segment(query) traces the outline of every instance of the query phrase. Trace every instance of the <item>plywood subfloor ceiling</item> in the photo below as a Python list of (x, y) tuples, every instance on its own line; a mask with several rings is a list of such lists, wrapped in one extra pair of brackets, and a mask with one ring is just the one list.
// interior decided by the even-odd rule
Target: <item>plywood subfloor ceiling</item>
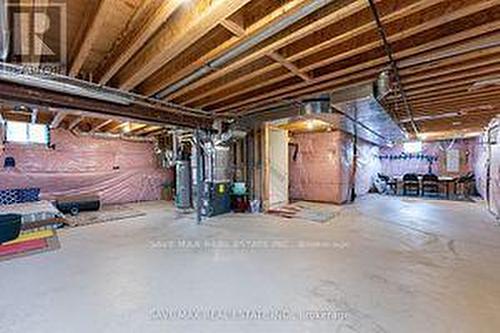
[[(391, 67), (368, 0), (153, 0), (71, 0), (68, 4), (70, 54), (68, 68), (69, 75), (149, 96), (154, 96), (186, 106), (210, 111), (215, 115), (248, 115), (345, 86), (373, 81), (380, 72)], [(418, 128), (423, 133), (445, 131), (479, 131), (500, 109), (500, 0), (380, 0), (374, 1), (402, 79), (402, 85)], [(411, 132), (412, 128), (400, 91), (395, 91), (385, 102), (396, 120)]]

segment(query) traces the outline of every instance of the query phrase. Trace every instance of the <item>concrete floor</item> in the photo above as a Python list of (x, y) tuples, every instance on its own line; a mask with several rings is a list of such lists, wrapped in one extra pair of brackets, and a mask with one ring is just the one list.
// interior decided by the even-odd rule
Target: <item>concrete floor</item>
[[(139, 206), (149, 213), (144, 217), (60, 231), (62, 250), (0, 263), (0, 332), (13, 332), (296, 332), (500, 332), (500, 230), (481, 204), (367, 196), (354, 205), (342, 207), (319, 206), (339, 212), (332, 222), (322, 224), (260, 215), (229, 215), (213, 219), (198, 227), (189, 216), (178, 217), (174, 210), (162, 203), (147, 203)], [(248, 240), (233, 245), (229, 240)], [(185, 310), (195, 311), (184, 317)], [(188, 244), (177, 240), (192, 240)], [(193, 241), (211, 240), (205, 243)]]

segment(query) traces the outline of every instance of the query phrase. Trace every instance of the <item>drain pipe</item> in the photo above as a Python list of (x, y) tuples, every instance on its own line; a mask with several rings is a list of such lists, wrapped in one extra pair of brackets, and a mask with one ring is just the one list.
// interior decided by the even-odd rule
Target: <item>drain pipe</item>
[(199, 79), (209, 73), (216, 71), (235, 58), (267, 39), (280, 32), (302, 19), (330, 3), (334, 0), (314, 0), (291, 15), (280, 21), (270, 26), (246, 41), (227, 52), (186, 77), (163, 90), (156, 95), (157, 98), (161, 99)]
[(375, 21), (378, 29), (379, 34), (383, 42), (384, 46), (385, 52), (390, 61), (390, 64), (394, 73), (398, 87), (404, 103), (408, 118), (410, 120), (412, 128), (416, 135), (418, 135), (420, 131), (415, 121), (412, 109), (408, 101), (407, 96), (403, 87), (402, 80), (399, 71), (399, 69), (393, 55), (392, 49), (388, 41), (386, 33), (381, 22), (379, 14), (375, 4), (373, 0), (368, 0)]
[(8, 0), (0, 0), (0, 60), (3, 62), (7, 61), (8, 56), (9, 52), (10, 42), (10, 35), (8, 21)]

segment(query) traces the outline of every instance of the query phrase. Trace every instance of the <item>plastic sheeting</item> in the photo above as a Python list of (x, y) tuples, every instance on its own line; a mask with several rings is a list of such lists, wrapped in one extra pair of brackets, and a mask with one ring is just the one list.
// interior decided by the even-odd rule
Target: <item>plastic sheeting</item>
[(482, 197), (488, 201), (488, 206), (491, 212), (496, 215), (497, 218), (500, 218), (500, 117), (491, 122), (488, 129), (482, 137), (478, 139), (476, 148), (474, 169), (475, 171), (477, 188)]
[[(291, 157), (290, 166), (290, 195), (291, 199), (334, 203), (341, 204), (347, 202), (349, 198), (350, 185), (353, 163), (353, 141), (351, 136), (340, 131), (330, 132), (295, 134), (292, 141), (298, 145), (298, 153), (295, 162)], [(361, 195), (366, 194), (370, 189), (377, 174), (380, 170), (380, 162), (378, 158), (379, 148), (361, 140), (358, 144), (358, 152), (356, 178), (356, 194)], [(292, 158), (295, 150), (291, 149), (290, 154)]]
[[(474, 163), (473, 160), (476, 143), (476, 139), (465, 139), (463, 140), (456, 140), (450, 148), (451, 141), (446, 141), (424, 142), (422, 146), (422, 150), (421, 154), (428, 156), (437, 157), (437, 161), (433, 162), (432, 167), (432, 173), (441, 176), (458, 176), (463, 175), (473, 170)], [(427, 174), (429, 171), (429, 162), (425, 159), (410, 159), (386, 158), (381, 160), (382, 168), (382, 173), (392, 177), (401, 176), (407, 173)], [(460, 172), (448, 172), (446, 168), (446, 152), (447, 148), (458, 149), (460, 153)], [(391, 148), (387, 147), (381, 149), (380, 154), (385, 157), (396, 156), (400, 156), (404, 151), (402, 144), (398, 144)]]
[(173, 178), (171, 172), (157, 166), (152, 143), (146, 142), (132, 142), (116, 139), (106, 139), (77, 136), (65, 130), (56, 130), (51, 133), (51, 142), (55, 145), (55, 149), (49, 149), (45, 147), (26, 146), (15, 144), (6, 144), (4, 151), (0, 153), (0, 160), (3, 164), (4, 157), (11, 156), (16, 159), (16, 167), (12, 169), (0, 169), (0, 188), (5, 189), (10, 188), (41, 187), (41, 197), (47, 199), (52, 200), (55, 196), (85, 194), (98, 194), (104, 204), (159, 200), (164, 182)]
[(488, 147), (486, 135), (476, 140), (476, 148), (474, 154), (474, 166), (473, 166), (475, 177), (476, 188), (478, 192), (482, 198), (486, 198), (487, 178), (488, 162), (489, 160), (488, 155)]

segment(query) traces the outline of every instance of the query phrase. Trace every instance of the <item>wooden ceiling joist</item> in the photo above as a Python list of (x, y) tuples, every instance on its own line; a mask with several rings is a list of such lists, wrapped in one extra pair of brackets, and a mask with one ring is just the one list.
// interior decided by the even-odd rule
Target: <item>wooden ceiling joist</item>
[(259, 58), (264, 57), (284, 46), (300, 39), (307, 35), (320, 30), (329, 25), (336, 23), (349, 16), (368, 7), (367, 1), (361, 0), (359, 1), (355, 1), (348, 5), (326, 16), (321, 19), (310, 24), (299, 30), (292, 33), (281, 39), (279, 39), (275, 42), (265, 46), (243, 58), (233, 62), (221, 69), (210, 74), (190, 85), (180, 89), (166, 98), (170, 100), (174, 99), (194, 89), (206, 84), (256, 60)]
[[(167, 105), (136, 103), (120, 105), (0, 82), (0, 99), (21, 103), (32, 108), (42, 107), (39, 116), (31, 115), (31, 121), (47, 122), (48, 116), (43, 107), (80, 111), (65, 112), (70, 128), (79, 117), (85, 116), (93, 130), (105, 129), (129, 122), (125, 132), (145, 135), (163, 130), (165, 124), (190, 127), (210, 127), (213, 116), (254, 117), (261, 113), (269, 113), (275, 108), (284, 114), (293, 107), (290, 103), (348, 87), (373, 82), (382, 71), (397, 67), (407, 96), (405, 105), (401, 87), (395, 89), (382, 102), (396, 120), (407, 119), (404, 106), (408, 105), (424, 130), (439, 132), (455, 124), (457, 130), (484, 124), (499, 109), (500, 73), (500, 2), (496, 0), (376, 0), (371, 4), (366, 0), (150, 0), (76, 0), (68, 3), (70, 75), (142, 94), (159, 97), (178, 105), (206, 112), (191, 112)], [(379, 35), (381, 26), (393, 57), (390, 64)], [(19, 0), (22, 5), (34, 6), (51, 0)], [(31, 54), (22, 61), (36, 63), (42, 61)], [(53, 120), (60, 123), (65, 117), (57, 113)], [(458, 110), (470, 109), (470, 119)], [(380, 28), (372, 13), (378, 12)]]
[(115, 6), (115, 2), (120, 0), (101, 0), (96, 13), (92, 19), (92, 21), (86, 33), (82, 43), (79, 48), (78, 51), (69, 71), (69, 76), (76, 77), (80, 71), (91, 51), (92, 47), (94, 43), (99, 37), (102, 33), (106, 23), (107, 18), (112, 15)]
[[(483, 34), (500, 29), (500, 21), (490, 25), (490, 23), (467, 30), (461, 32), (450, 36), (445, 37), (415, 46), (395, 53), (395, 58), (400, 59), (411, 58), (412, 64), (417, 65), (428, 62), (429, 58), (423, 52), (434, 49), (440, 49), (445, 48), (445, 52), (454, 52), (452, 50), (461, 49), (464, 44), (466, 50), (470, 50), (470, 42), (466, 40), (472, 37), (477, 37)], [(288, 98), (300, 95), (300, 92), (294, 95), (280, 95), (286, 91), (297, 91), (301, 88), (308, 85), (308, 83), (302, 83), (268, 93), (264, 94), (259, 97), (252, 98), (251, 100), (247, 99), (243, 102), (235, 104), (231, 104), (214, 111), (221, 112), (227, 109), (235, 109), (247, 103), (250, 107), (259, 105), (253, 102), (260, 100), (259, 104), (268, 102), (270, 98), (265, 95), (276, 98)], [(322, 77), (314, 77), (313, 83), (318, 83), (327, 80), (331, 80), (338, 77), (342, 72), (352, 72), (361, 68), (369, 68), (376, 64), (386, 63), (386, 59), (383, 55), (381, 58), (366, 61), (360, 64), (331, 74), (327, 74)]]
[(177, 8), (182, 4), (182, 0), (171, 0), (167, 1), (161, 0), (155, 0), (153, 1), (144, 1), (144, 5), (156, 9), (146, 22), (142, 23), (134, 33), (117, 46), (112, 52), (110, 59), (103, 67), (103, 72), (98, 82), (103, 85), (107, 83), (146, 43), (161, 27), (172, 15)]
[(191, 3), (192, 2), (185, 3), (184, 10), (167, 22), (160, 33), (155, 37), (155, 41), (144, 49), (133, 59), (128, 67), (128, 75), (119, 77), (119, 87), (124, 90), (128, 90), (132, 89), (153, 74), (164, 65), (201, 38), (209, 31), (251, 0), (245, 0), (213, 1), (204, 0)]
[[(244, 43), (253, 38), (263, 31), (283, 20), (285, 20), (299, 11), (314, 0), (289, 0), (280, 7), (268, 13), (260, 20), (245, 28), (245, 32), (242, 36), (231, 38), (208, 53), (199, 57), (194, 61), (188, 65), (181, 68), (177, 68), (173, 74), (167, 71), (168, 67), (161, 69), (141, 85), (141, 92), (146, 95), (153, 95), (166, 88), (194, 72), (222, 55), (226, 52)], [(235, 28), (235, 33), (238, 33), (239, 28)]]
[[(308, 50), (320, 51), (324, 49), (334, 47), (334, 45), (358, 36), (356, 32), (362, 33), (375, 28), (375, 24), (370, 22), (358, 28), (348, 31), (344, 34), (335, 36), (332, 40), (323, 43), (323, 46), (318, 50), (317, 44), (310, 49), (298, 53), (287, 60), (291, 61), (296, 61), (310, 54)], [(357, 56), (367, 52), (370, 50), (380, 47), (381, 43), (375, 34), (374, 42), (357, 49), (353, 51), (349, 50), (346, 52), (335, 57), (331, 57), (321, 63), (317, 63), (304, 69), (304, 70), (311, 71), (321, 66), (348, 58)], [(410, 15), (415, 10), (422, 8), (422, 6), (418, 6), (410, 5), (410, 6), (401, 8), (397, 11), (393, 12), (382, 18), (386, 22), (392, 22), (406, 15)], [(210, 96), (210, 91), (201, 93), (197, 90), (193, 98), (187, 101), (187, 103), (191, 103), (204, 97)], [(222, 91), (224, 87), (216, 85), (211, 88), (216, 90), (213, 92)], [(229, 82), (225, 89), (236, 84), (233, 82)], [(428, 2), (426, 5), (429, 6), (436, 3), (436, 1)], [(286, 79), (290, 76), (283, 75), (281, 79)], [(259, 75), (265, 74), (265, 70), (263, 71), (259, 71)], [(203, 107), (211, 104), (209, 103), (202, 103)], [(245, 79), (241, 78), (235, 81), (241, 82)], [(179, 99), (178, 101), (185, 103), (184, 99)], [(273, 82), (278, 81), (277, 77)], [(306, 31), (301, 31), (301, 33), (306, 33)], [(249, 76), (254, 75), (251, 72)], [(195, 86), (191, 86), (191, 88), (196, 88)], [(272, 70), (271, 66), (267, 67)], [(393, 42), (395, 37), (394, 36), (392, 40)]]

